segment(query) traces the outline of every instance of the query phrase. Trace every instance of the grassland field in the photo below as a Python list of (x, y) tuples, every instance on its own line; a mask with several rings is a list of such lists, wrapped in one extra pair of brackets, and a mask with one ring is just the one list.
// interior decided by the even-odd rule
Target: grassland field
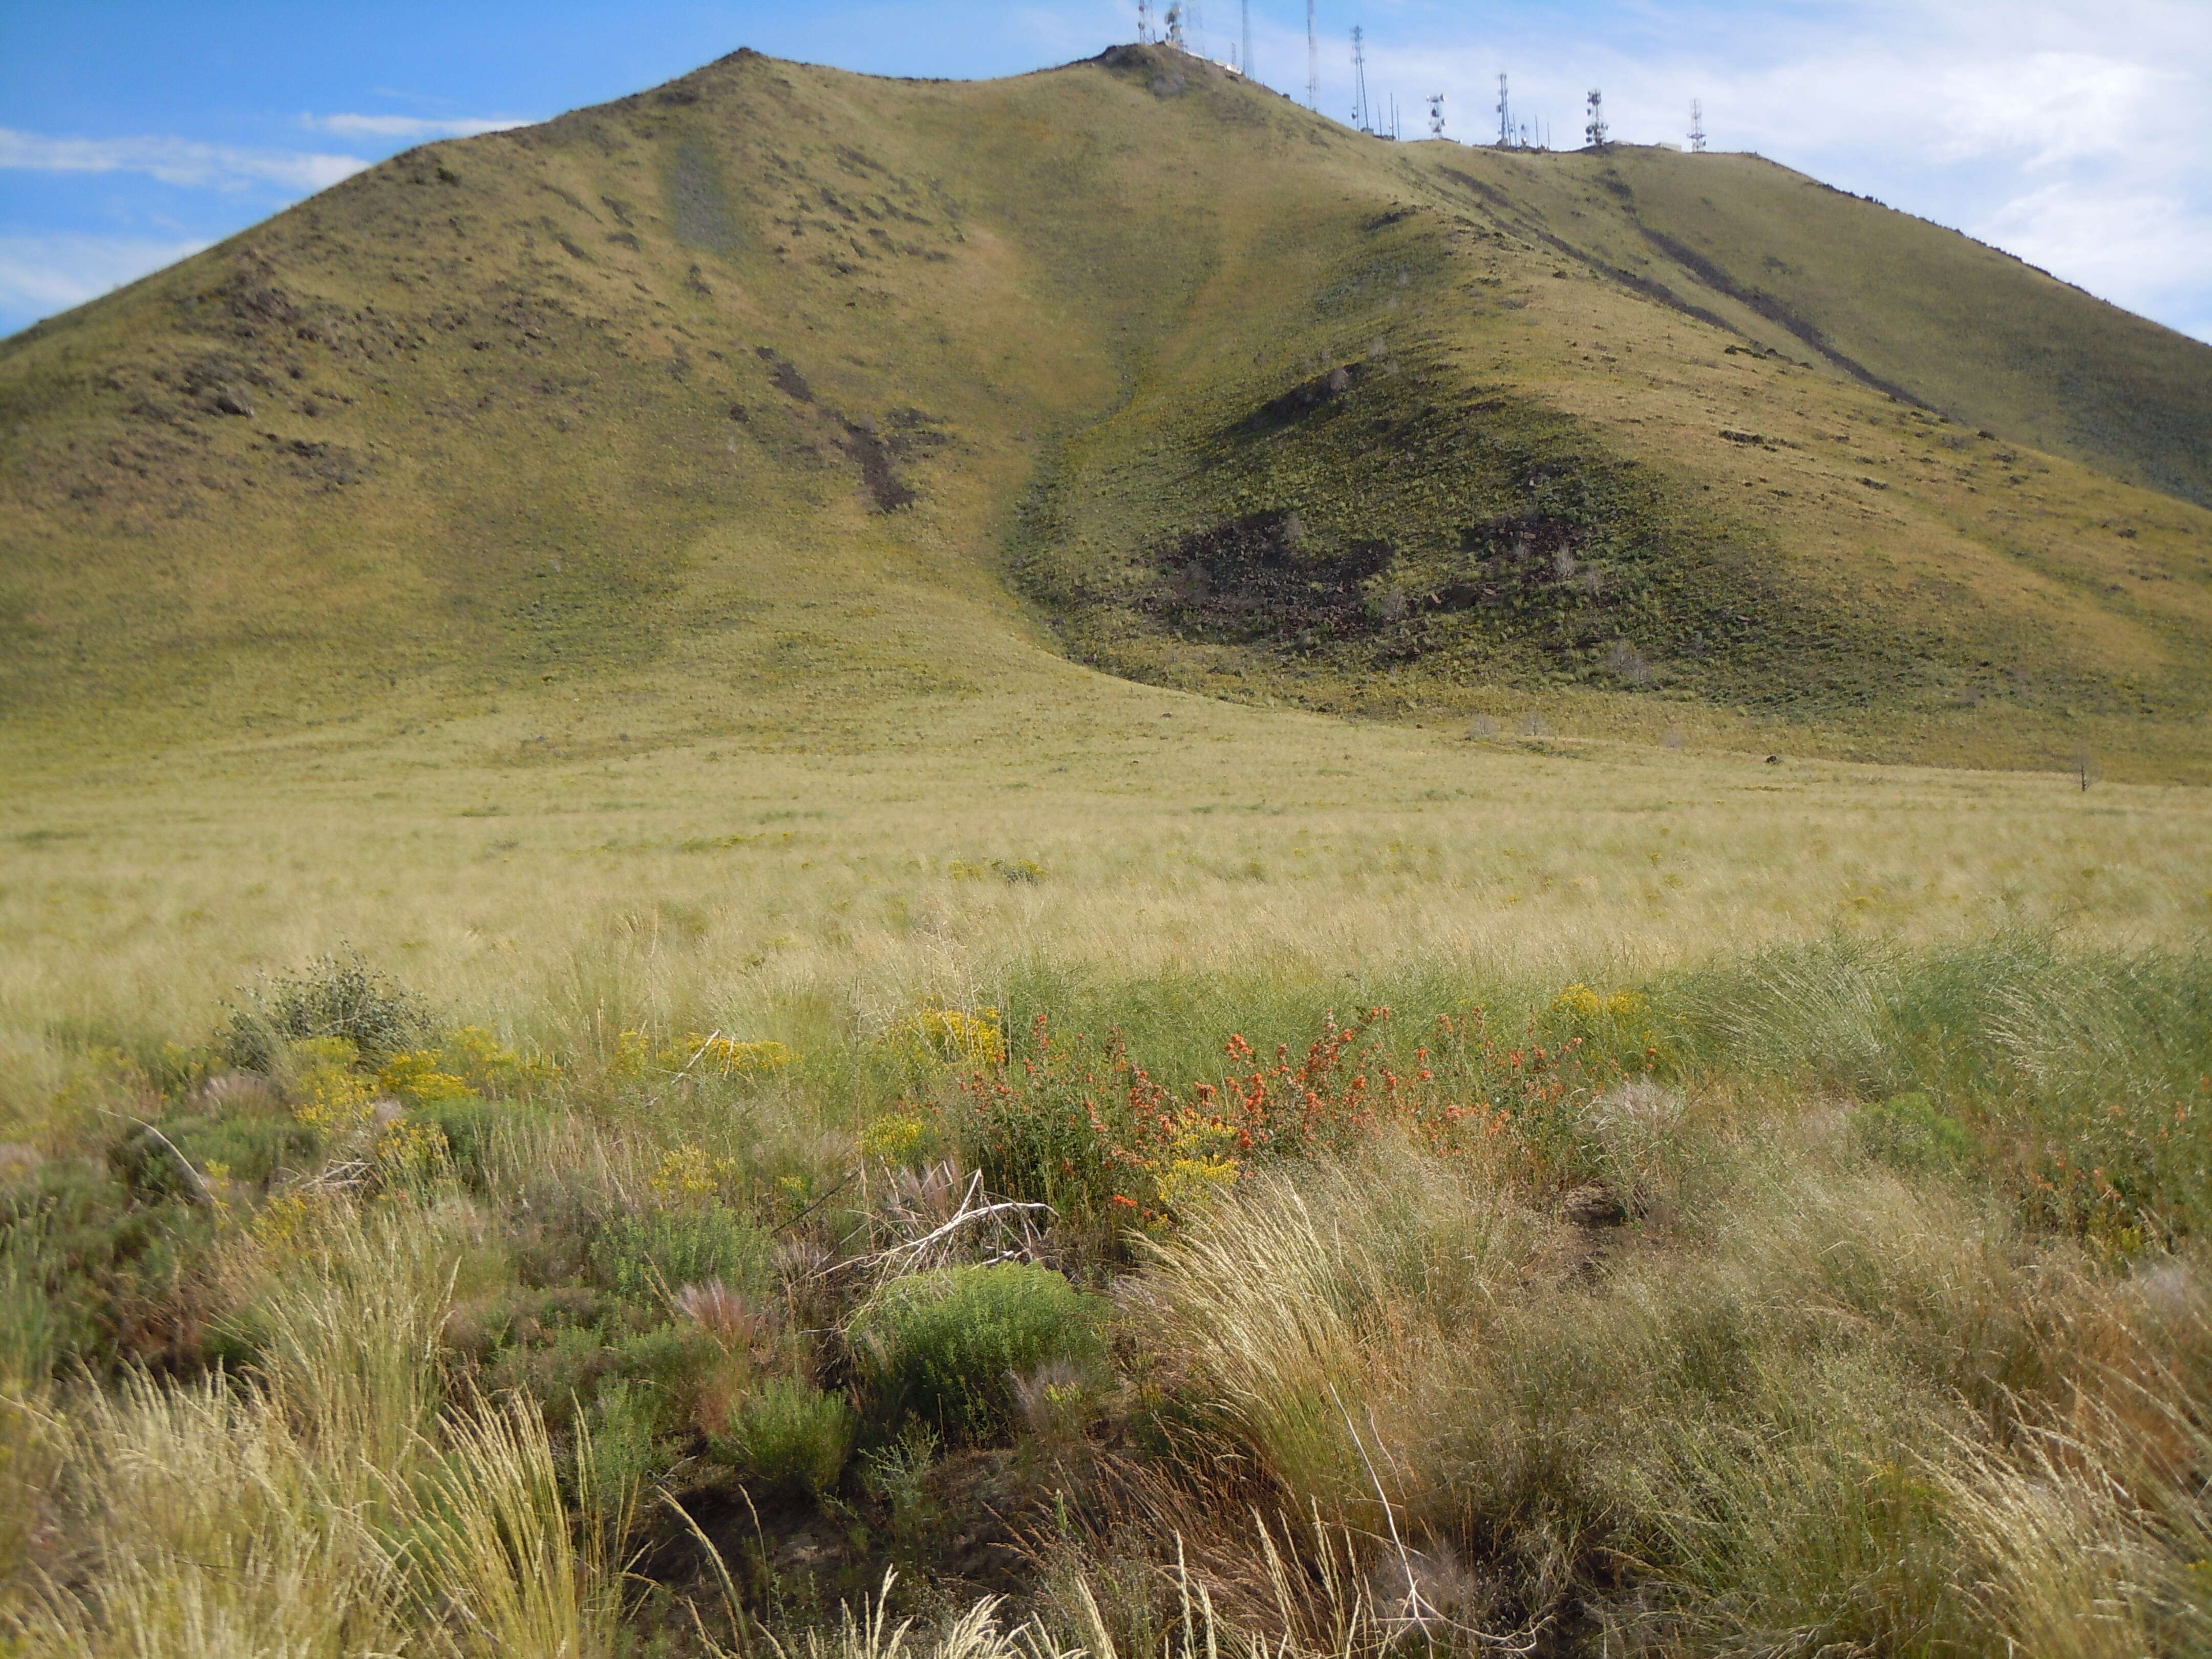
[(768, 753), (727, 745), (633, 750), (616, 731), (568, 738), (592, 759), (514, 763), (536, 744), (495, 714), (385, 743), (215, 745), (12, 795), (7, 805), (6, 1001), (12, 1109), (29, 1118), (54, 1079), (56, 1024), (167, 1041), (203, 1031), (253, 974), (351, 945), (443, 1001), (536, 1036), (547, 999), (615, 973), (612, 1018), (790, 1036), (793, 1020), (887, 1026), (921, 1002), (988, 1002), (1007, 975), (1033, 963), (1109, 978), (1165, 972), (1290, 981), (1326, 1002), (1416, 969), (1468, 982), (1620, 981), (1830, 933), (1923, 945), (2028, 929), (2109, 948), (2188, 947), (2212, 919), (2197, 791), (2070, 778), (1880, 767), (1564, 737), (1473, 738), (1144, 691), (1039, 657), (1029, 679), (878, 726)]

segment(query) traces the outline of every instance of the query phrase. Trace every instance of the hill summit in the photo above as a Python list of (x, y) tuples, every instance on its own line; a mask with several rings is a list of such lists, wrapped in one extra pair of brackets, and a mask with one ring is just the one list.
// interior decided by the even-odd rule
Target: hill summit
[(2118, 311), (1999, 252), (1759, 159), (1625, 146), (1560, 154), (1378, 141), (1171, 48), (1121, 47), (1063, 69), (989, 83), (884, 81), (738, 53), (654, 90), (526, 128), (411, 150), (173, 268), (0, 343), (0, 715), (9, 743), (44, 752), (382, 718), (397, 728), (492, 697), (638, 699), (640, 728), (770, 741), (859, 706), (967, 696), (999, 661), (1048, 648), (1127, 679), (1382, 719), (1790, 743), (1841, 754), (2035, 766), (2087, 750), (2140, 775), (2212, 776), (2212, 349)]

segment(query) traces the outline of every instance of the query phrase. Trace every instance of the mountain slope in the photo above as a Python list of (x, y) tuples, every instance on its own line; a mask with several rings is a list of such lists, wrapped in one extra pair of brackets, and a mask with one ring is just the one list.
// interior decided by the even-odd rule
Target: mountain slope
[(2009, 255), (1747, 155), (1681, 157), (1673, 151), (1622, 147), (1594, 170), (1530, 169), (1516, 175), (1507, 217), (1531, 235), (1555, 234), (1576, 255), (1667, 291), (1772, 348), (1830, 364), (1875, 389), (2201, 505), (2212, 505), (2212, 348), (2087, 296)]
[(2038, 763), (2087, 742), (2124, 767), (2202, 775), (2212, 579), (2202, 416), (2212, 356), (1972, 244), (1748, 159), (1641, 151), (1542, 156), (1365, 139), (1191, 58), (1127, 47), (1091, 63), (996, 83), (889, 82), (738, 54), (647, 95), (397, 158), (190, 261), (0, 346), (0, 688), (9, 742), (52, 755), (170, 741), (179, 733), (380, 720), (394, 731), (493, 697), (638, 699), (641, 727), (770, 743), (860, 708), (942, 707), (1046, 641), (1124, 676), (1397, 719), (1549, 718), (1558, 725), (1939, 758)]

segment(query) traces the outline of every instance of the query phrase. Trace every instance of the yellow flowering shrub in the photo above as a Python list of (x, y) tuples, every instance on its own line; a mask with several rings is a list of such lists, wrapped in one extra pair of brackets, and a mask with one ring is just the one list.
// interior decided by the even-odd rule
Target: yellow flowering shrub
[(387, 1181), (403, 1179), (424, 1179), (441, 1173), (450, 1164), (450, 1150), (447, 1136), (438, 1126), (404, 1117), (386, 1127), (376, 1145), (375, 1156), (380, 1172)]
[(495, 1096), (513, 1096), (551, 1081), (556, 1069), (550, 1062), (524, 1058), (517, 1051), (502, 1044), (494, 1031), (481, 1026), (463, 1026), (448, 1032), (443, 1040), (441, 1055), (443, 1071), (463, 1078), (472, 1090)]
[(894, 1164), (902, 1164), (910, 1159), (927, 1135), (927, 1127), (918, 1116), (894, 1114), (878, 1118), (863, 1127), (860, 1137), (860, 1149), (864, 1156)]
[(690, 1040), (691, 1053), (700, 1054), (700, 1063), (724, 1077), (762, 1078), (787, 1070), (797, 1056), (783, 1043), (770, 1040), (739, 1041), (720, 1036), (708, 1038), (694, 1035)]
[(1206, 1209), (1237, 1184), (1242, 1170), (1235, 1159), (1222, 1156), (1196, 1158), (1177, 1157), (1170, 1158), (1156, 1177), (1160, 1199), (1171, 1210), (1184, 1217)]
[(653, 1056), (653, 1046), (647, 1034), (641, 1030), (626, 1030), (617, 1034), (615, 1053), (610, 1057), (607, 1067), (608, 1074), (612, 1078), (632, 1079), (643, 1077)]
[(283, 1192), (270, 1199), (253, 1217), (250, 1231), (256, 1242), (275, 1252), (295, 1252), (309, 1245), (322, 1229), (329, 1214), (345, 1201), (332, 1193)]
[(665, 1204), (698, 1201), (720, 1194), (725, 1183), (735, 1178), (740, 1171), (735, 1159), (714, 1158), (696, 1144), (684, 1143), (665, 1153), (656, 1173), (647, 1179), (649, 1188)]
[(1618, 1020), (1632, 1020), (1647, 1012), (1645, 998), (1632, 990), (1604, 995), (1579, 981), (1565, 988), (1553, 1000), (1553, 1012), (1587, 1021), (1604, 1017)]
[(1185, 1216), (1204, 1211), (1237, 1183), (1243, 1170), (1232, 1151), (1238, 1146), (1238, 1131), (1223, 1120), (1194, 1120), (1173, 1138), (1155, 1176), (1161, 1200), (1170, 1209)]
[(465, 1078), (441, 1069), (442, 1055), (430, 1051), (411, 1051), (393, 1056), (379, 1072), (376, 1083), (382, 1091), (412, 1104), (443, 1100), (476, 1097), (476, 1092)]
[(971, 1069), (1004, 1065), (1007, 1053), (1000, 1012), (993, 1006), (971, 1012), (950, 1008), (924, 1010), (893, 1029), (887, 1038), (914, 1059), (942, 1062)]
[(293, 1112), (300, 1121), (325, 1131), (352, 1127), (368, 1120), (375, 1092), (370, 1081), (356, 1073), (356, 1050), (342, 1038), (323, 1037), (291, 1043), (288, 1054), (294, 1070), (296, 1100)]
[(680, 1038), (672, 1032), (657, 1034), (647, 1030), (625, 1030), (617, 1035), (615, 1054), (609, 1060), (607, 1070), (610, 1078), (635, 1079), (656, 1073), (670, 1079), (681, 1075), (759, 1080), (781, 1073), (795, 1063), (799, 1056), (787, 1045), (772, 1040), (745, 1040), (693, 1031)]

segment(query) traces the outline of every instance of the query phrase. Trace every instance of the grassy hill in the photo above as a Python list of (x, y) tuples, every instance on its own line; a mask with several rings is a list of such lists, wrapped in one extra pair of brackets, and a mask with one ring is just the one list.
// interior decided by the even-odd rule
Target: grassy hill
[[(1553, 156), (1370, 140), (1191, 58), (1130, 47), (1050, 73), (973, 85), (880, 81), (738, 54), (661, 88), (532, 128), (410, 151), (180, 265), (0, 344), (0, 695), (10, 748), (61, 766), (210, 732), (399, 733), (497, 703), (544, 711), (546, 745), (698, 736), (856, 741), (945, 708), (1048, 646), (1127, 678), (1383, 718), (2032, 767), (2087, 750), (2116, 772), (2206, 776), (2212, 606), (2212, 354), (1982, 247), (1753, 159), (1633, 149)], [(574, 717), (612, 709), (617, 729), (586, 738)]]

